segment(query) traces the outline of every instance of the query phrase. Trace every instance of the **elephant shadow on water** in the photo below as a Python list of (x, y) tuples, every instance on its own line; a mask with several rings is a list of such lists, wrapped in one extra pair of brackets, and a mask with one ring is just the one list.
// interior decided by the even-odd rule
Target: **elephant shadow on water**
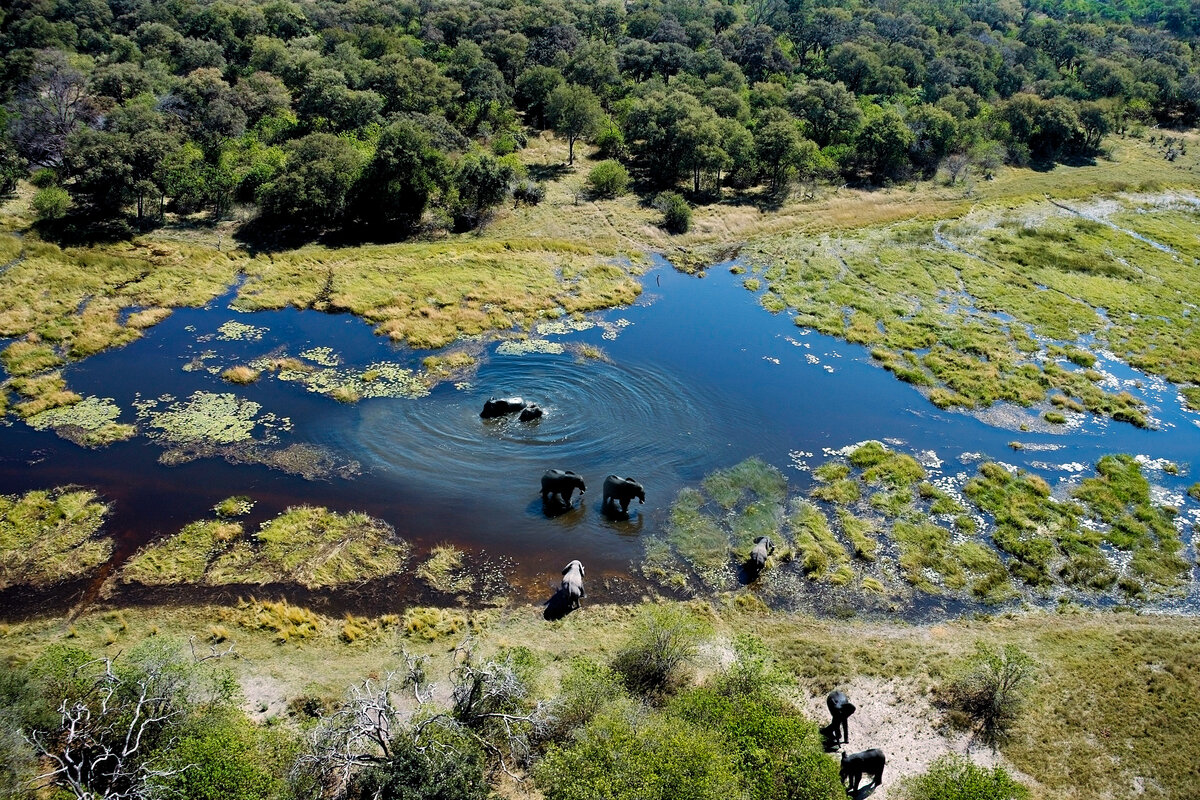
[(576, 504), (566, 505), (560, 502), (550, 501), (544, 502), (539, 495), (533, 499), (526, 507), (526, 512), (529, 516), (553, 519), (568, 528), (575, 528), (584, 522), (586, 518), (586, 508), (582, 500)]
[(611, 508), (601, 509), (597, 513), (611, 529), (620, 534), (633, 535), (641, 533), (644, 525), (644, 516), (640, 513), (625, 512)]

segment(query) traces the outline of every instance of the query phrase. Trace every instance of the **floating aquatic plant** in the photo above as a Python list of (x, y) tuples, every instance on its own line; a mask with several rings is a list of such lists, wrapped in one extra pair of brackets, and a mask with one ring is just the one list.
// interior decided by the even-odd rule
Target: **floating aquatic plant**
[(157, 410), (160, 401), (135, 401), (139, 418), (143, 419), (151, 437), (161, 441), (179, 444), (230, 444), (252, 440), (256, 429), (260, 427), (268, 438), (277, 432), (291, 430), (290, 419), (270, 413), (260, 414), (261, 407), (258, 403), (240, 398), (230, 393), (217, 394), (198, 390), (185, 401), (171, 402), (164, 411)]
[(565, 351), (565, 347), (562, 343), (539, 339), (526, 339), (524, 340), (508, 340), (497, 346), (496, 353), (500, 355), (515, 356), (522, 356), (532, 354), (561, 354)]
[(260, 341), (265, 333), (270, 330), (265, 327), (260, 327), (235, 321), (229, 321), (218, 327), (218, 338), (227, 341)]
[[(352, 403), (364, 398), (419, 398), (429, 394), (430, 382), (429, 377), (393, 362), (375, 362), (360, 371), (330, 366), (321, 369), (285, 356), (253, 361), (251, 367), (264, 370), (275, 370), (278, 380), (300, 383), (310, 392), (328, 395), (342, 402)], [(328, 348), (319, 348), (318, 358), (336, 365), (341, 360)], [(314, 351), (305, 351), (304, 358), (310, 358)]]
[(336, 367), (340, 365), (341, 359), (336, 354), (331, 347), (323, 346), (311, 348), (301, 352), (300, 356), (314, 363), (327, 367)]
[(48, 491), (32, 491), (20, 496), (0, 495), (0, 590), (15, 585), (46, 586), (83, 575), (108, 560), (114, 551), (112, 538), (99, 536), (108, 508), (92, 491), (61, 488)]
[(73, 405), (50, 409), (26, 419), (27, 424), (38, 430), (55, 430), (61, 437), (85, 447), (102, 447), (117, 441), (123, 441), (133, 437), (137, 433), (134, 425), (116, 423), (121, 411), (111, 398), (89, 397)]
[(255, 504), (253, 500), (247, 496), (233, 496), (223, 500), (217, 504), (212, 509), (217, 516), (222, 518), (226, 518), (246, 515), (250, 512)]

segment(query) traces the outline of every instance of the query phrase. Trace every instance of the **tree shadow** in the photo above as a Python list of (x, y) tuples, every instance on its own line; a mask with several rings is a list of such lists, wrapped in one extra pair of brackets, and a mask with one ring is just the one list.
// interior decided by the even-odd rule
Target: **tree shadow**
[(52, 220), (38, 220), (32, 225), (32, 229), (42, 240), (64, 246), (84, 246), (96, 244), (106, 244), (128, 240), (134, 237), (138, 231), (125, 217), (107, 219), (79, 214), (70, 214), (61, 218)]
[(555, 164), (531, 164), (526, 166), (530, 178), (538, 182), (542, 182), (558, 180), (571, 172), (572, 168), (564, 163), (559, 163)]

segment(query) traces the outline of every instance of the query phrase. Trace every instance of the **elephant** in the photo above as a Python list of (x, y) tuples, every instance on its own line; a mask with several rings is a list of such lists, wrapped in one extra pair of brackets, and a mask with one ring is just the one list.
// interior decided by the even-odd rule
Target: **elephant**
[(877, 787), (881, 785), (886, 760), (884, 752), (876, 747), (861, 752), (847, 755), (843, 752), (841, 758), (840, 776), (843, 783), (847, 785), (848, 791), (857, 792), (864, 772), (873, 776), (873, 786)]
[(560, 587), (560, 592), (569, 603), (572, 608), (580, 608), (579, 599), (585, 596), (583, 583), (584, 567), (579, 560), (571, 560), (562, 571), (563, 576)]
[(541, 491), (543, 503), (557, 502), (564, 506), (570, 506), (573, 490), (578, 488), (581, 496), (585, 493), (586, 489), (585, 483), (581, 476), (569, 470), (549, 469), (543, 475), (541, 479)]
[(621, 477), (614, 475), (608, 475), (605, 479), (603, 486), (602, 509), (607, 510), (611, 501), (619, 501), (621, 513), (627, 513), (630, 501), (635, 497), (639, 498), (639, 503), (645, 503), (645, 494), (642, 485), (630, 478)]
[(753, 547), (750, 554), (750, 565), (755, 575), (765, 567), (766, 559), (773, 553), (775, 548), (770, 538), (765, 536), (762, 536), (755, 539)]
[(827, 695), (827, 705), (832, 718), (829, 728), (831, 732), (833, 741), (838, 741), (839, 735), (842, 743), (848, 744), (848, 718), (856, 711), (856, 706), (851, 703), (847, 695), (840, 690), (836, 690)]
[(522, 411), (527, 405), (521, 397), (513, 397), (499, 398), (491, 397), (485, 403), (482, 411), (479, 416), (486, 419), (498, 417)]
[(519, 420), (523, 422), (530, 421), (541, 418), (544, 413), (543, 409), (534, 403), (529, 403), (520, 411)]

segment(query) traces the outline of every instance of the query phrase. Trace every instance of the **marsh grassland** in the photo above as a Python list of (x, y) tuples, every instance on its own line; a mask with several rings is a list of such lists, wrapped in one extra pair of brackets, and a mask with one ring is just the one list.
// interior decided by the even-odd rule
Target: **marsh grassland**
[[(344, 403), (384, 399), (420, 402), (442, 381), (465, 382), (485, 358), (483, 342), (506, 337), (504, 357), (562, 345), (533, 337), (583, 328), (582, 313), (632, 303), (646, 250), (662, 252), (682, 268), (701, 270), (738, 256), (732, 269), (768, 312), (794, 314), (795, 324), (868, 348), (873, 361), (941, 408), (979, 411), (1000, 403), (1037, 409), (1028, 417), (1047, 431), (1068, 432), (1090, 414), (1112, 425), (1157, 428), (1155, 410), (1102, 371), (1097, 352), (1171, 383), (1188, 406), (1200, 410), (1200, 329), (1195, 325), (1200, 226), (1199, 147), (1190, 133), (1188, 153), (1168, 163), (1150, 139), (1114, 138), (1106, 160), (1045, 171), (1004, 169), (993, 180), (896, 186), (872, 191), (828, 188), (815, 198), (771, 208), (754, 192), (697, 207), (691, 232), (672, 237), (658, 227), (658, 213), (632, 196), (593, 202), (582, 194), (586, 160), (549, 181), (541, 204), (504, 210), (480, 233), (393, 244), (312, 245), (273, 253), (230, 249), (228, 231), (170, 226), (127, 242), (67, 248), (39, 240), (29, 224), (27, 186), (0, 214), (0, 336), (11, 340), (1, 353), (0, 414), (89, 449), (141, 436), (159, 446), (164, 466), (206, 458), (265, 465), (307, 478), (355, 477), (360, 467), (309, 444), (285, 444), (293, 421), (250, 398), (255, 390), (281, 382)], [(1058, 487), (987, 452), (956, 476), (888, 439), (829, 450), (803, 482), (759, 457), (728, 464), (661, 501), (663, 517), (639, 534), (636, 593), (702, 622), (707, 636), (688, 679), (696, 684), (728, 662), (737, 634), (756, 636), (786, 675), (788, 696), (800, 709), (835, 686), (874, 680), (881, 703), (924, 708), (913, 723), (950, 742), (943, 688), (976, 645), (1016, 645), (1035, 660), (1036, 687), (999, 755), (1040, 798), (1194, 798), (1200, 788), (1200, 637), (1192, 617), (1137, 612), (1194, 594), (1195, 522), (1154, 486), (1144, 459), (1104, 454)], [(420, 553), (385, 521), (361, 512), (294, 504), (266, 519), (252, 516), (257, 500), (233, 486), (204, 519), (193, 519), (114, 562), (108, 504), (88, 488), (66, 487), (0, 497), (0, 591), (52, 593), (72, 582), (94, 581), (99, 600), (60, 619), (28, 614), (0, 625), (0, 660), (22, 665), (57, 643), (112, 654), (143, 640), (168, 635), (233, 649), (245, 709), (260, 721), (307, 725), (306, 708), (332, 708), (351, 683), (401, 667), (400, 651), (425, 655), (435, 681), (450, 671), (465, 636), (489, 654), (521, 649), (541, 698), (555, 697), (575, 658), (610, 663), (636, 624), (636, 606), (590, 605), (555, 622), (497, 588), (475, 552), (446, 541)], [(238, 312), (293, 308), (352, 313), (402, 348), (439, 350), (410, 365), (384, 360), (351, 367), (333, 340), (241, 357), (206, 349), (181, 368), (211, 375), (210, 390), (137, 398), (129, 409), (70, 387), (72, 364), (136, 340), (177, 310), (223, 298)], [(334, 617), (320, 601), (368, 584), (415, 587), (423, 599)], [(247, 316), (202, 341), (213, 348), (260, 342), (267, 331)], [(546, 134), (521, 153), (530, 165), (560, 166), (566, 145)], [(751, 544), (769, 535), (776, 548), (761, 576), (744, 569)], [(219, 607), (201, 598), (170, 608), (143, 602), (172, 586), (176, 597), (244, 596)], [(576, 345), (579, 360), (608, 358), (598, 346)], [(913, 608), (923, 608), (921, 625), (892, 621)], [(1156, 466), (1172, 476), (1195, 465)]]

